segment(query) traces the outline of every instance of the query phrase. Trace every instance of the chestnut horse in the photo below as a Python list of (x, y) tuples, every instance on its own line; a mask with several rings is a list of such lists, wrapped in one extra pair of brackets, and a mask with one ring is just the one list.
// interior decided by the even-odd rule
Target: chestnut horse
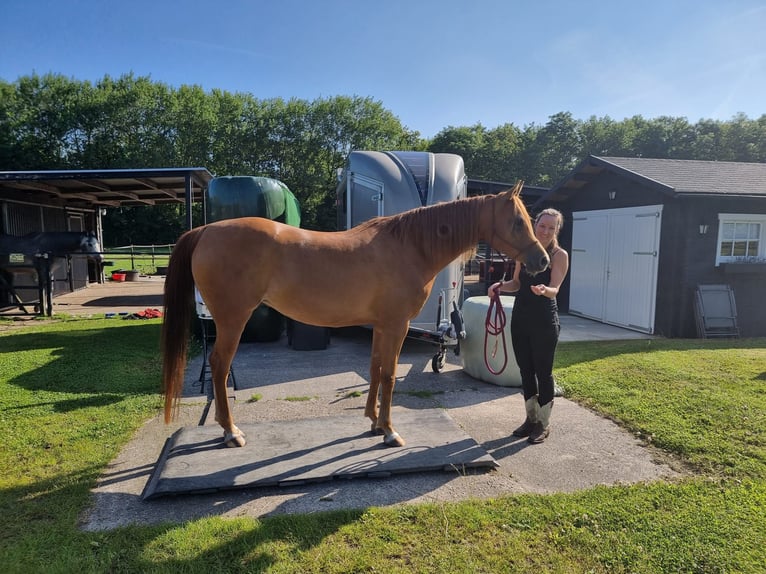
[(217, 336), (210, 360), (214, 390), (216, 421), (223, 427), (226, 446), (245, 446), (245, 435), (235, 426), (227, 398), (226, 379), (244, 328), (254, 309), (262, 303), (299, 322), (326, 327), (369, 325), (373, 330), (369, 390), (364, 414), (372, 421), (372, 432), (383, 434), (385, 445), (402, 446), (406, 443), (392, 426), (391, 408), (397, 362), (411, 319), (417, 315), (429, 296), (436, 274), (456, 258), (471, 251), (483, 240), (495, 249), (525, 263), (532, 274), (544, 270), (550, 262), (545, 251), (535, 237), (528, 213), (520, 197), (521, 181), (513, 189), (499, 194), (475, 197), (413, 209), (393, 216), (375, 218), (349, 230), (337, 232), (311, 231), (256, 217), (225, 220), (192, 229), (179, 238), (170, 259), (164, 290), (165, 305), (162, 331), (164, 410), (166, 424), (174, 417), (183, 383), (190, 324), (193, 317), (195, 284), (215, 321)]

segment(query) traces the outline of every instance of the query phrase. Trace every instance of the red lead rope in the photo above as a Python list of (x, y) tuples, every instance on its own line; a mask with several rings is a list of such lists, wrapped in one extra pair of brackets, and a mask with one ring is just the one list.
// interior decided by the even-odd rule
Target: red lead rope
[[(501, 374), (506, 368), (508, 361), (508, 354), (506, 344), (505, 328), (507, 320), (505, 312), (499, 294), (499, 289), (495, 289), (491, 297), (485, 323), (484, 357), (486, 366), (490, 373), (497, 375)], [(501, 335), (503, 346), (503, 363), (500, 369), (496, 371), (491, 368), (488, 353), (488, 340), (490, 335), (496, 336)], [(494, 348), (492, 352), (492, 359), (494, 359), (498, 350), (499, 339), (496, 337)]]

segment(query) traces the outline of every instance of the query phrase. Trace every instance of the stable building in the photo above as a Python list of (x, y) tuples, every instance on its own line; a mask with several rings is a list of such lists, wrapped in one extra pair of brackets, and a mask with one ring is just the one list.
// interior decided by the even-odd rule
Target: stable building
[[(213, 176), (204, 168), (152, 168), (146, 169), (72, 170), (50, 171), (0, 171), (0, 235), (20, 237), (41, 232), (94, 232), (103, 246), (101, 219), (102, 209), (129, 206), (151, 206), (169, 203), (185, 204), (187, 228), (192, 228), (192, 202), (204, 202), (204, 192)], [(5, 282), (0, 281), (0, 306), (15, 303), (7, 291), (25, 280), (26, 293), (37, 298), (36, 291), (43, 287), (38, 276), (32, 285), (29, 278), (36, 275), (34, 267), (30, 267), (26, 280), (21, 268), (28, 262), (18, 263), (11, 253), (0, 253), (0, 273)], [(83, 257), (74, 257), (53, 277), (54, 291), (59, 294), (86, 287), (88, 282), (100, 280), (102, 270), (96, 269)]]
[(698, 300), (700, 286), (724, 286), (730, 290), (739, 335), (746, 337), (766, 336), (766, 308), (761, 302), (766, 289), (766, 164), (666, 159), (603, 157), (589, 156), (533, 205), (534, 213), (547, 206), (561, 210), (566, 220), (559, 241), (571, 254), (570, 271), (558, 298), (562, 311), (618, 326), (667, 337), (700, 337)]

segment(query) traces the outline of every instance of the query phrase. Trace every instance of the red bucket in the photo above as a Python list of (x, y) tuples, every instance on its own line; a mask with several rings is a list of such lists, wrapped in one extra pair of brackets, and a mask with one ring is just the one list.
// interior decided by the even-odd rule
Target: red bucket
[(124, 282), (126, 278), (126, 274), (124, 273), (112, 273), (111, 277), (113, 281), (120, 282)]

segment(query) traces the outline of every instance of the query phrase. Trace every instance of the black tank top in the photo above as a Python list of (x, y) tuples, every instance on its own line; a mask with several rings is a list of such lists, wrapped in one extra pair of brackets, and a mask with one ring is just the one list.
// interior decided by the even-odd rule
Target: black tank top
[(541, 320), (548, 318), (554, 318), (558, 311), (556, 298), (549, 298), (545, 296), (540, 296), (533, 293), (530, 287), (533, 285), (543, 284), (548, 285), (551, 279), (551, 269), (549, 267), (544, 271), (533, 276), (526, 271), (526, 267), (523, 264), (519, 274), (520, 288), (516, 293), (513, 308), (513, 315), (523, 315), (524, 317)]

